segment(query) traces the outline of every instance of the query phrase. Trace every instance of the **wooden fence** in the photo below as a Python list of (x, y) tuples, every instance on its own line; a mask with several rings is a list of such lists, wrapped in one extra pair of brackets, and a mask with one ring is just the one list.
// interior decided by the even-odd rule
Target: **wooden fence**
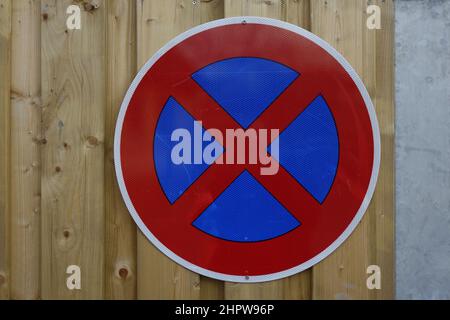
[[(82, 0), (0, 0), (0, 299), (180, 299), (345, 299), (349, 298), (370, 299), (393, 298), (394, 292), (394, 167), (393, 10), (393, 0)], [(172, 37), (196, 25), (212, 20), (239, 15), (264, 16), (288, 21), (311, 31), (326, 40), (345, 56), (363, 79), (375, 104), (381, 128), (382, 146), (382, 161), (378, 185), (370, 207), (361, 223), (348, 240), (330, 256), (310, 270), (283, 280), (260, 284), (237, 284), (220, 282), (197, 275), (172, 262), (151, 245), (136, 228), (125, 207), (118, 189), (113, 168), (113, 135), (117, 113), (125, 92), (140, 66)], [(66, 268), (70, 265), (80, 265), (82, 272), (82, 290), (69, 291), (66, 286)], [(66, 30), (67, 6), (77, 3), (82, 9), (82, 30)], [(382, 290), (368, 290), (366, 268), (370, 265), (379, 265), (382, 271)], [(368, 4), (380, 5), (382, 19), (381, 30), (369, 30), (366, 26)]]

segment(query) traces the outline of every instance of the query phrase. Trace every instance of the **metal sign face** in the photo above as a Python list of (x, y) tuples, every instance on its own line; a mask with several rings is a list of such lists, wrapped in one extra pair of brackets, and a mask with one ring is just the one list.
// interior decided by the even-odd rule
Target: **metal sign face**
[(131, 214), (141, 230), (153, 244), (174, 261), (195, 272), (224, 281), (243, 282), (269, 281), (292, 275), (313, 266), (332, 252), (346, 239), (358, 224), (368, 206), (376, 185), (380, 161), (380, 136), (374, 108), (364, 85), (350, 65), (328, 44), (316, 36), (298, 27), (276, 20), (252, 17), (238, 17), (216, 21), (194, 28), (172, 40), (146, 63), (131, 86), (122, 105), (116, 129), (115, 152), (116, 171), (122, 195)]

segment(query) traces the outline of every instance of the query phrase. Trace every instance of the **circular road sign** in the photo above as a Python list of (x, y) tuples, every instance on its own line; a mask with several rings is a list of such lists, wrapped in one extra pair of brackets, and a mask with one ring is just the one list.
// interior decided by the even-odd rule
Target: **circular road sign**
[(119, 186), (128, 209), (140, 229), (155, 246), (174, 261), (199, 274), (226, 281), (239, 282), (258, 282), (274, 280), (295, 274), (313, 266), (334, 251), (354, 230), (368, 206), (375, 188), (380, 162), (380, 135), (374, 107), (363, 83), (346, 60), (326, 42), (299, 27), (277, 20), (253, 17), (237, 17), (211, 22), (192, 29), (170, 41), (145, 64), (130, 87), (120, 110), (115, 137), (115, 164)]

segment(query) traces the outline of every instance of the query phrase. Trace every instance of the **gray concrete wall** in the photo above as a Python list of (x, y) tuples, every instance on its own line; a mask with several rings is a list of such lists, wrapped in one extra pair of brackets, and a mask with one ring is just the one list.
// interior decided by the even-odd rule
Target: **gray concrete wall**
[(396, 112), (396, 182), (397, 212), (396, 231), (397, 299), (450, 299), (450, 0), (396, 0)]

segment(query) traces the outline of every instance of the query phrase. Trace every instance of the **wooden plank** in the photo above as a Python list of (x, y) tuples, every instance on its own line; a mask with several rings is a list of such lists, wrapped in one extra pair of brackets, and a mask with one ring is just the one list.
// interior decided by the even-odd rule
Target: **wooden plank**
[(375, 233), (375, 263), (381, 267), (382, 273), (381, 290), (373, 292), (375, 299), (395, 299), (395, 9), (393, 0), (378, 0), (373, 2), (382, 8), (382, 30), (376, 32), (376, 88), (374, 94), (374, 101), (380, 126), (381, 140), (381, 163), (377, 189), (374, 195), (373, 205), (375, 214), (375, 220), (372, 227)]
[(14, 0), (12, 4), (12, 38), (11, 61), (12, 70), (11, 77), (11, 243), (11, 299), (39, 299), (40, 277), (40, 257), (39, 253), (40, 237), (40, 150), (39, 146), (40, 136), (41, 105), (40, 100), (40, 1), (31, 0)]
[(106, 3), (108, 8), (108, 54), (107, 59), (108, 71), (105, 149), (105, 217), (106, 221), (105, 226), (105, 295), (106, 299), (135, 299), (137, 294), (136, 283), (136, 245), (137, 237), (135, 225), (124, 204), (116, 180), (114, 166), (114, 134), (117, 115), (126, 92), (136, 73), (136, 2), (129, 0), (111, 0)]
[[(42, 0), (42, 60), (43, 126), (45, 146), (43, 147), (42, 188), (42, 298), (47, 299), (100, 299), (104, 297), (104, 146), (106, 96), (106, 9), (104, 0), (80, 1), (82, 25), (81, 30), (66, 30), (66, 8), (74, 2), (70, 0)], [(69, 265), (78, 265), (81, 269), (81, 290), (69, 291), (66, 285), (67, 276), (66, 271)]]
[(307, 30), (311, 30), (311, 19), (310, 4), (310, 0), (287, 0), (286, 5), (286, 21), (301, 27)]
[(225, 0), (225, 13), (226, 17), (241, 16), (258, 16), (272, 18), (281, 20), (285, 18), (286, 12), (285, 1), (281, 0)]
[[(310, 0), (271, 0), (267, 1), (257, 0), (225, 0), (225, 13), (226, 17), (247, 15), (254, 16), (260, 16), (283, 20), (296, 24), (304, 28), (309, 29), (310, 25)], [(309, 270), (282, 280), (258, 284), (247, 284), (225, 283), (225, 298), (230, 300), (241, 299), (304, 299), (306, 300), (311, 298), (311, 271)]]
[(10, 184), (9, 164), (10, 150), (10, 119), (11, 59), (11, 0), (0, 0), (0, 300), (9, 299), (9, 234), (10, 230), (9, 225), (9, 190)]
[[(315, 299), (358, 299), (393, 298), (393, 220), (394, 216), (393, 173), (394, 164), (393, 155), (394, 150), (393, 139), (394, 128), (393, 75), (393, 1), (368, 1), (381, 6), (383, 15), (383, 30), (369, 30), (366, 26), (366, 10), (367, 2), (356, 0), (341, 1), (337, 0), (321, 0), (312, 2), (312, 31), (327, 41), (344, 55), (362, 78), (375, 104), (382, 134), (382, 163), (376, 192), (369, 208), (361, 223), (345, 243), (326, 259), (316, 266), (313, 271), (313, 291)], [(383, 283), (381, 291), (369, 290), (366, 285), (366, 270), (369, 265), (381, 266)]]
[[(138, 65), (142, 66), (149, 58), (169, 40), (182, 32), (198, 24), (223, 17), (223, 0), (201, 1), (186, 0), (182, 1), (174, 0), (161, 1), (155, 0), (137, 0), (138, 42)], [(189, 271), (173, 262), (161, 253), (139, 232), (138, 237), (138, 299), (185, 299), (214, 298), (220, 295), (220, 284), (210, 280), (201, 281), (199, 275)], [(206, 296), (201, 294), (202, 283), (206, 283), (207, 291)]]
[(224, 283), (223, 281), (219, 281), (214, 279), (202, 276), (200, 278), (200, 299), (203, 300), (224, 300), (225, 296), (225, 292)]

